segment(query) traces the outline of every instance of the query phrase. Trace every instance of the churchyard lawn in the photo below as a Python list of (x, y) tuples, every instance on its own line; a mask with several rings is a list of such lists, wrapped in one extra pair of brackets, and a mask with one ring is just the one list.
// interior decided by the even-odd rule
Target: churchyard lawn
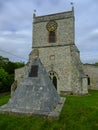
[[(32, 116), (26, 116), (14, 115), (4, 114), (0, 114), (0, 130), (98, 130), (98, 91), (96, 90), (90, 90), (88, 95), (84, 96), (66, 96), (66, 101), (63, 108), (59, 119), (49, 119)], [(0, 106), (4, 104), (9, 101), (10, 96), (8, 95), (0, 95)]]

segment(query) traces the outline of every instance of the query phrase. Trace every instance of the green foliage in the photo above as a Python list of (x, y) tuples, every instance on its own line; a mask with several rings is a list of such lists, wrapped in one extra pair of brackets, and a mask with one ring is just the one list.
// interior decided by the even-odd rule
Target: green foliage
[(12, 62), (8, 60), (10, 59), (6, 58), (5, 58), (1, 56), (0, 56), (0, 93), (3, 92), (11, 91), (10, 90), (11, 84), (13, 83), (14, 79), (14, 70), (17, 68), (23, 67), (24, 65), (24, 63), (22, 62)]
[[(59, 119), (48, 119), (32, 116), (22, 116), (16, 115), (0, 114), (0, 130), (98, 130), (98, 91), (91, 91), (90, 90), (89, 95), (85, 96), (66, 96), (66, 101), (65, 103)], [(5, 97), (0, 96), (0, 105), (1, 105), (8, 101), (9, 97), (10, 96), (3, 96)]]
[[(2, 68), (0, 68), (0, 92), (1, 92), (5, 91), (6, 87), (5, 89), (6, 84), (8, 81), (8, 73)], [(7, 89), (8, 89), (8, 88), (7, 87)]]
[(96, 62), (95, 65), (98, 66), (98, 62)]
[(8, 73), (2, 68), (0, 68), (0, 80), (5, 79), (8, 75)]
[(10, 97), (7, 93), (7, 95), (3, 93), (4, 94), (0, 94), (0, 106), (3, 105), (8, 102), (8, 101)]
[(3, 58), (5, 57), (0, 56), (0, 67), (3, 67), (4, 69), (5, 65), (6, 64), (10, 61), (9, 60), (8, 58)]
[(15, 69), (19, 68), (24, 66), (24, 63), (18, 62), (13, 62), (9, 61), (5, 66), (5, 70), (10, 74), (13, 74)]
[(8, 72), (7, 72), (2, 68), (0, 68), (0, 92), (5, 92), (10, 91), (10, 87), (14, 80), (14, 75), (12, 74), (9, 75)]
[(19, 68), (24, 66), (25, 65), (24, 62), (15, 62), (16, 68)]

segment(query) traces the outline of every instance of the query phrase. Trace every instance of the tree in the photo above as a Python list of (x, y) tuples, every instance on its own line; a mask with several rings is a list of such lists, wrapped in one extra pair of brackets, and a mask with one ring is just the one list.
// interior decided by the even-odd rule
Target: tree
[(2, 68), (0, 68), (0, 92), (2, 92), (9, 91), (10, 87), (9, 85), (11, 84), (8, 84), (9, 82), (9, 74)]
[(9, 60), (8, 58), (3, 58), (5, 57), (0, 56), (0, 69), (1, 67), (5, 69), (7, 64), (8, 64)]
[(98, 66), (98, 62), (96, 62), (95, 65)]
[(14, 70), (17, 68), (23, 67), (25, 64), (22, 62), (12, 62), (7, 58), (3, 58), (5, 57), (0, 56), (0, 92), (5, 92), (10, 91), (11, 85), (14, 81)]

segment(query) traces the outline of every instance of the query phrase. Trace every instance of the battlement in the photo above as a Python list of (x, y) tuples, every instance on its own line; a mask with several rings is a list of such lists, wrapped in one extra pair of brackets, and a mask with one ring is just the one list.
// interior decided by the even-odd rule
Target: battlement
[(67, 19), (73, 17), (74, 17), (74, 11), (73, 10), (71, 11), (64, 12), (53, 14), (51, 14), (43, 16), (36, 16), (35, 14), (33, 15), (34, 21), (33, 23), (46, 22), (50, 20), (56, 20), (63, 19)]

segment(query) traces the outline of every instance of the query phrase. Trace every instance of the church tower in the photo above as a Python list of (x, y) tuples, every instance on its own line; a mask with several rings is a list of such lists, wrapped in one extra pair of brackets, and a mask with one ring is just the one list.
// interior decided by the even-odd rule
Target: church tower
[[(32, 50), (30, 54), (29, 55), (29, 61), (25, 67), (18, 69), (15, 70), (15, 81), (16, 81), (12, 86), (13, 90), (11, 92), (13, 93), (22, 80), (28, 72), (32, 65), (33, 60), (38, 57), (39, 57), (47, 72), (56, 89), (59, 94), (70, 94), (83, 95), (88, 93), (88, 78), (84, 73), (82, 67), (83, 67), (80, 58), (80, 54), (78, 49), (75, 44), (75, 29), (74, 25), (75, 21), (74, 16), (74, 7), (72, 7), (72, 10), (65, 12), (42, 16), (37, 16), (34, 12), (33, 17), (33, 21), (32, 40)], [(35, 72), (36, 71), (36, 67), (34, 71)], [(16, 84), (17, 81), (17, 86)]]
[(33, 15), (33, 24), (32, 43), (32, 51), (30, 54), (30, 60), (31, 62), (34, 55), (38, 55), (41, 60), (41, 61), (46, 69), (48, 74), (54, 85), (57, 90), (58, 93), (66, 94), (84, 94), (88, 93), (87, 88), (87, 78), (84, 73), (82, 69), (82, 64), (80, 60), (79, 51), (76, 46), (75, 43), (75, 38), (74, 19), (74, 10), (73, 6), (71, 11), (70, 11), (59, 13), (49, 15), (41, 16), (36, 16), (35, 12)]

